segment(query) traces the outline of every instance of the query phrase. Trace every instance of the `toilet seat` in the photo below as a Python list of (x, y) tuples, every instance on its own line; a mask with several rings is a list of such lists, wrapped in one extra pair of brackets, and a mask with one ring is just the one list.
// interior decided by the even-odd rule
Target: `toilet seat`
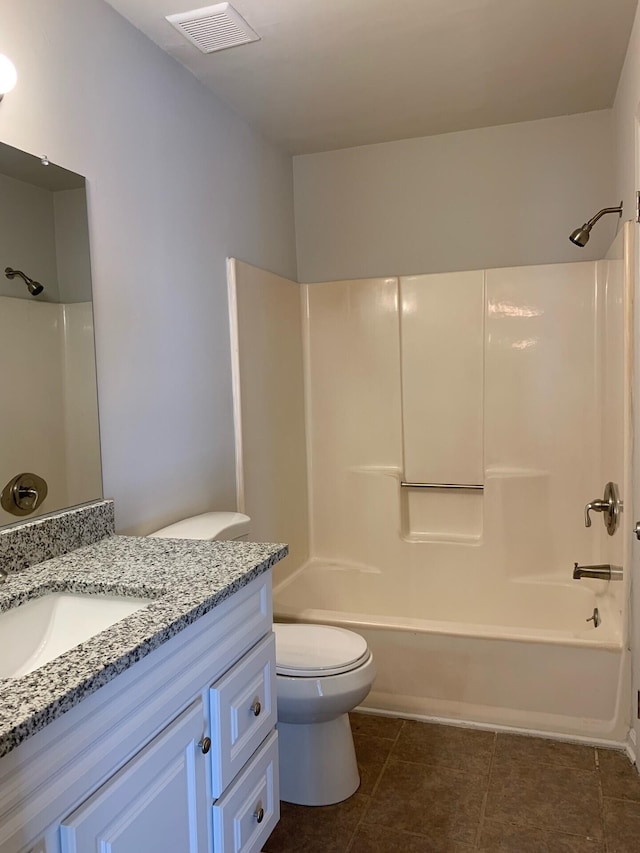
[(365, 639), (356, 633), (338, 627), (306, 624), (284, 624), (276, 623), (273, 627), (276, 637), (276, 673), (280, 675), (307, 678), (314, 678), (345, 673), (356, 669), (368, 660), (370, 653)]

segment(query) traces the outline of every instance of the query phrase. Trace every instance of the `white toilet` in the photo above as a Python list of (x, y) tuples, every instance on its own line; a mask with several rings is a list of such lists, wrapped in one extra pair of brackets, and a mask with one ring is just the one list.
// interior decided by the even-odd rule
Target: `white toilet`
[(372, 656), (363, 637), (351, 631), (331, 626), (304, 624), (274, 624), (276, 643), (277, 692), (281, 800), (311, 806), (326, 805), (339, 802), (351, 796), (358, 788), (360, 781), (348, 714), (369, 694), (376, 672)]
[[(376, 674), (373, 658), (363, 637), (345, 629), (330, 626), (306, 624), (273, 624), (276, 640), (276, 657), (280, 787), (281, 800), (311, 806), (329, 805), (346, 799), (357, 790), (360, 781), (348, 714), (368, 695)], [(157, 538), (179, 538), (213, 540), (248, 539), (250, 518), (244, 514), (232, 512), (210, 512), (172, 524), (150, 535)]]

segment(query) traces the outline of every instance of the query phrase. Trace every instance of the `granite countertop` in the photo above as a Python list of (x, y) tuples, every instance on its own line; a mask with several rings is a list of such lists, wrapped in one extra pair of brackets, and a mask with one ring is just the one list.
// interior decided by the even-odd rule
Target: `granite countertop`
[(0, 612), (50, 592), (67, 592), (122, 595), (152, 599), (148, 605), (37, 670), (15, 679), (0, 679), (0, 757), (71, 708), (278, 562), (288, 553), (287, 546), (233, 541), (201, 541), (113, 536), (11, 574), (0, 588)]

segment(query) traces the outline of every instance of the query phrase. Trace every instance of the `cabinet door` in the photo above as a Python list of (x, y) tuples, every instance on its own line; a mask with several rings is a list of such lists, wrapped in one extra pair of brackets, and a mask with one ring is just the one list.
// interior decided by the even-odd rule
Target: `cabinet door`
[(208, 828), (207, 759), (199, 745), (206, 726), (202, 700), (194, 703), (156, 737), (60, 825), (61, 853), (153, 853), (205, 853), (209, 848)]

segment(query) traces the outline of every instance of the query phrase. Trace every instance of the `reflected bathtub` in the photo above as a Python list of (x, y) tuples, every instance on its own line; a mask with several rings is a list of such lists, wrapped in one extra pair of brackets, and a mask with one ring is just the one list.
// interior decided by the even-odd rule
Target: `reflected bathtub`
[[(313, 560), (274, 588), (274, 618), (278, 621), (324, 623), (353, 629), (365, 637), (375, 657), (378, 676), (363, 708), (416, 717), (513, 728), (597, 741), (621, 742), (626, 738), (627, 680), (623, 676), (628, 666), (621, 614), (606, 582), (562, 581), (555, 577), (528, 577), (480, 587), (478, 578), (458, 585), (444, 584), (428, 588), (434, 577), (420, 577), (405, 585), (367, 567), (342, 565)], [(597, 606), (602, 623), (597, 627), (587, 621)]]

